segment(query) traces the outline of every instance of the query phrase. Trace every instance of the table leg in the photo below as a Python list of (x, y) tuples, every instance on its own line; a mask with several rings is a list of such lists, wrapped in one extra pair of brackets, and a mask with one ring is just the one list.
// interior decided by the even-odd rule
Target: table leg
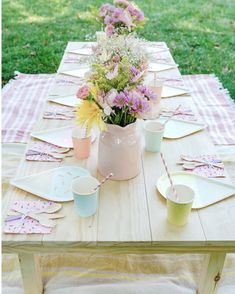
[(201, 273), (198, 291), (198, 294), (210, 294), (215, 293), (218, 285), (219, 280), (220, 280), (226, 255), (226, 253), (216, 252), (214, 252), (206, 255), (204, 261)]
[(23, 281), (24, 291), (25, 294), (42, 294), (43, 292), (43, 285), (41, 277), (40, 266), (39, 261), (39, 257), (34, 256), (33, 254), (21, 253), (19, 255), (19, 259), (22, 278)]

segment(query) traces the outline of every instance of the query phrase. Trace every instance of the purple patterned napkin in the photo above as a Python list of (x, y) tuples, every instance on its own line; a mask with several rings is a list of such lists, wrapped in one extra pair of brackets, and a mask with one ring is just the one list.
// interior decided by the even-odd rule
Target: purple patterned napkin
[(59, 105), (52, 105), (48, 106), (44, 112), (43, 117), (45, 119), (53, 119), (66, 120), (70, 120), (74, 118), (75, 118), (75, 109), (70, 107), (68, 107), (61, 105), (57, 104)]
[[(185, 169), (186, 171), (195, 173), (196, 174), (210, 178), (219, 177), (225, 177), (225, 173), (224, 166), (223, 162), (221, 161), (217, 155), (210, 155), (206, 154), (208, 155), (193, 156), (185, 155), (184, 156), (188, 157), (193, 160), (200, 160), (205, 161), (212, 164), (215, 164), (222, 167), (218, 167), (210, 165), (205, 165), (196, 167), (192, 170), (189, 170)], [(187, 162), (188, 161), (185, 161), (185, 165)]]
[[(186, 107), (180, 107), (180, 108), (176, 113), (173, 118), (174, 118), (187, 121), (196, 121), (197, 119), (195, 115), (191, 109), (192, 108)], [(170, 116), (175, 110), (175, 108), (162, 108), (161, 113), (162, 116)]]
[[(60, 147), (58, 147), (52, 144), (46, 142), (42, 142), (40, 141), (38, 142), (33, 142), (29, 147), (26, 153), (26, 160), (33, 161), (38, 161), (55, 162), (60, 162), (62, 159), (55, 158), (49, 155), (43, 153), (52, 152), (60, 149)], [(29, 152), (31, 151), (37, 151), (34, 153), (38, 152), (38, 154), (32, 155), (31, 154), (35, 152)]]
[(38, 211), (53, 204), (53, 202), (49, 201), (43, 201), (39, 200), (37, 201), (15, 201), (12, 206), (11, 209), (15, 211), (20, 211), (19, 214), (22, 213), (22, 217), (21, 218), (9, 221), (5, 221), (3, 231), (6, 233), (31, 234), (46, 234), (51, 233), (52, 229), (53, 228), (46, 227), (41, 225), (38, 221), (27, 216), (27, 213)]

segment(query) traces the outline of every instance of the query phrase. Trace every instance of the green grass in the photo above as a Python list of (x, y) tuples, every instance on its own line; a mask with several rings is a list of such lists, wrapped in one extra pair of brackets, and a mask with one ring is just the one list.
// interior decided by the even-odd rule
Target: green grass
[[(144, 0), (134, 1), (143, 9), (149, 20), (144, 29), (139, 34), (149, 40), (167, 42), (176, 61), (180, 66), (181, 74), (215, 73), (220, 79), (225, 87), (229, 89), (231, 96), (235, 97), (235, 59), (233, 54), (235, 46), (235, 2), (231, 0), (212, 0), (208, 1), (202, 0)], [(93, 40), (95, 31), (99, 30), (99, 26), (91, 21), (86, 12), (89, 4), (100, 6), (106, 0), (36, 0), (3, 0), (2, 4), (3, 8), (3, 35), (2, 39), (3, 43), (2, 56), (3, 60), (2, 71), (3, 85), (12, 77), (15, 70), (27, 73), (52, 73), (56, 71), (68, 41)]]

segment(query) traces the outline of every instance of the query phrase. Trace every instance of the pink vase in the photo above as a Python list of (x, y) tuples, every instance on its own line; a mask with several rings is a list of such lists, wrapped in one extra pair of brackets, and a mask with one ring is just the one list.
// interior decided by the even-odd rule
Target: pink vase
[(114, 174), (111, 180), (125, 180), (133, 178), (139, 174), (141, 165), (141, 143), (140, 136), (137, 129), (137, 122), (130, 124), (125, 127), (121, 127), (117, 125), (107, 124), (107, 131), (101, 133), (99, 141), (98, 162), (98, 170), (103, 176), (107, 176), (111, 172)]

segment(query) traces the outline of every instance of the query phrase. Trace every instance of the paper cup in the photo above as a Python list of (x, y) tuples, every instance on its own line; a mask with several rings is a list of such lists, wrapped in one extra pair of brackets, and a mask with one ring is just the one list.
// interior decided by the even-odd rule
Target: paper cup
[(195, 194), (193, 190), (189, 187), (185, 185), (174, 185), (174, 187), (177, 193), (178, 197), (178, 199), (176, 199), (171, 187), (168, 188), (166, 192), (167, 200), (167, 218), (170, 223), (178, 226), (182, 226), (186, 224), (190, 213), (195, 196)]
[(153, 121), (146, 121), (144, 125), (144, 130), (145, 146), (145, 150), (152, 152), (160, 152), (161, 148), (161, 144), (163, 136), (164, 130), (164, 125), (159, 122)]
[(74, 154), (77, 159), (85, 159), (89, 157), (90, 153), (91, 140), (91, 136), (86, 136), (85, 134), (85, 130), (83, 130), (79, 128), (75, 128), (72, 132), (72, 139), (74, 151)]
[(161, 99), (162, 92), (164, 81), (164, 79), (162, 78), (158, 78), (156, 77), (156, 73), (155, 71), (154, 76), (153, 87), (151, 87), (154, 92), (155, 92), (159, 100)]
[(99, 190), (98, 188), (95, 192), (94, 189), (99, 183), (99, 181), (95, 178), (91, 176), (84, 176), (73, 180), (72, 185), (72, 190), (74, 198), (74, 207), (77, 213), (82, 217), (87, 217), (91, 216), (95, 214), (97, 209), (98, 195)]

